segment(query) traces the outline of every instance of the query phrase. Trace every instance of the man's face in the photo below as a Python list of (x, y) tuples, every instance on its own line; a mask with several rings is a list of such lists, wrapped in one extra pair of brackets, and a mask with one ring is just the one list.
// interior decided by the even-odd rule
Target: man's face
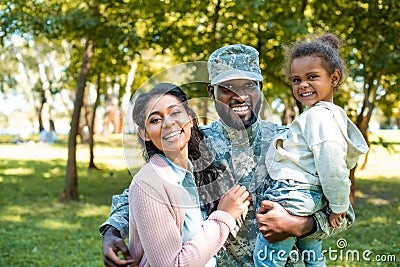
[(254, 81), (241, 79), (229, 80), (213, 86), (210, 85), (208, 90), (210, 95), (214, 100), (215, 106), (219, 116), (225, 124), (233, 128), (238, 129), (248, 128), (250, 126), (256, 121), (261, 105), (261, 95), (262, 83)]

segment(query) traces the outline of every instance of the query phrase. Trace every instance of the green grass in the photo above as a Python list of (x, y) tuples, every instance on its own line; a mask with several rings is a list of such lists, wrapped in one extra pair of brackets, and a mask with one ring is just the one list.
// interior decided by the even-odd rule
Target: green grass
[[(332, 259), (337, 258), (336, 260), (329, 260), (329, 254), (327, 264), (330, 266), (400, 266), (400, 162), (400, 144), (393, 144), (388, 150), (381, 146), (371, 145), (366, 168), (366, 170), (356, 170), (356, 202), (355, 206), (356, 210), (356, 222), (349, 230), (336, 236), (326, 239), (323, 243), (323, 248), (327, 250), (331, 249), (332, 253)], [(400, 130), (395, 131), (381, 130), (370, 135), (370, 140), (374, 141), (381, 137), (388, 142), (398, 143), (400, 139)], [(395, 256), (396, 262), (382, 261), (377, 261), (376, 257), (391, 259)], [(337, 245), (341, 245), (345, 239), (347, 246), (341, 250)], [(358, 165), (362, 165), (364, 157), (361, 157)], [(359, 261), (351, 255), (359, 255)], [(366, 253), (366, 259), (363, 259), (363, 253)], [(367, 253), (371, 250), (371, 254)]]
[[(102, 266), (101, 244), (102, 240), (98, 232), (98, 226), (108, 217), (112, 195), (121, 192), (129, 185), (131, 178), (126, 169), (119, 135), (105, 140), (100, 140), (95, 149), (95, 160), (102, 170), (88, 170), (88, 146), (79, 145), (77, 155), (79, 162), (78, 172), (80, 201), (61, 204), (58, 200), (58, 196), (64, 188), (67, 150), (65, 137), (59, 144), (52, 145), (42, 144), (21, 144), (17, 145), (1, 144), (0, 149), (0, 252), (0, 266)], [(109, 142), (114, 147), (110, 149)]]
[[(95, 149), (95, 161), (102, 170), (88, 170), (88, 149), (86, 145), (79, 145), (77, 150), (80, 202), (58, 203), (58, 196), (64, 187), (67, 151), (66, 147), (67, 137), (61, 135), (59, 143), (53, 145), (41, 144), (9, 144), (5, 136), (0, 139), (0, 266), (102, 266), (101, 244), (102, 240), (98, 232), (98, 227), (108, 216), (112, 195), (122, 192), (129, 185), (131, 178), (127, 170), (121, 146), (121, 136), (97, 137)], [(400, 200), (399, 196), (400, 186), (400, 145), (395, 145), (395, 153), (376, 146), (372, 146), (366, 170), (356, 172), (356, 224), (345, 233), (325, 240), (323, 245), (325, 249), (337, 250), (336, 255), (338, 260), (328, 260), (328, 266), (400, 266)], [(362, 259), (362, 253), (368, 250), (372, 252), (369, 256), (372, 260), (378, 255), (395, 255), (397, 262), (369, 262)], [(400, 131), (382, 131), (377, 134), (388, 136), (387, 140), (400, 140)], [(360, 261), (345, 261), (346, 254), (356, 252), (360, 254)], [(341, 250), (336, 246), (340, 238), (347, 240), (347, 247)]]
[[(400, 199), (399, 195), (400, 185), (400, 177), (387, 177), (383, 178), (375, 177), (370, 178), (359, 178), (356, 180), (357, 184), (356, 199), (356, 222), (348, 231), (323, 241), (323, 246), (327, 251), (334, 250), (332, 259), (339, 259), (328, 261), (328, 266), (400, 266), (400, 238), (399, 234), (400, 226)], [(376, 257), (395, 257), (397, 262), (377, 262)], [(363, 260), (363, 253), (367, 253), (371, 250), (371, 254), (365, 254), (368, 258)], [(341, 240), (344, 240), (348, 244), (342, 248)], [(361, 258), (359, 259), (351, 257), (353, 252)], [(346, 262), (346, 253), (348, 256)]]

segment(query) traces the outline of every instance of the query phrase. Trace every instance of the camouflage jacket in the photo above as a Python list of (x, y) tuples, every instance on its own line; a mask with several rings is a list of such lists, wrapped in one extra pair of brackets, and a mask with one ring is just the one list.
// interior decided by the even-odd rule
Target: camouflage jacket
[[(253, 266), (253, 260), (252, 256), (257, 232), (257, 223), (255, 217), (255, 213), (262, 199), (263, 192), (268, 185), (268, 180), (267, 168), (265, 165), (265, 155), (275, 135), (280, 133), (287, 128), (277, 126), (270, 122), (260, 120), (247, 129), (242, 131), (230, 128), (226, 126), (220, 121), (213, 122), (207, 126), (203, 126), (202, 130), (205, 135), (205, 142), (207, 146), (211, 151), (214, 161), (220, 172), (220, 176), (218, 185), (222, 190), (226, 190), (237, 182), (246, 186), (252, 194), (254, 201), (249, 210), (242, 220), (238, 220), (236, 231), (229, 235), (228, 239), (224, 247), (218, 254), (218, 266)], [(122, 194), (113, 196), (110, 217), (98, 228), (102, 236), (110, 225), (118, 229), (123, 237), (127, 237), (128, 231), (128, 190), (125, 190)], [(327, 219), (326, 211), (321, 211), (315, 214), (314, 217), (317, 224), (317, 231), (306, 238), (311, 238), (322, 239), (340, 232), (346, 229), (353, 223), (354, 217), (354, 211), (350, 209), (347, 223), (342, 223), (341, 227), (335, 229), (331, 228)]]

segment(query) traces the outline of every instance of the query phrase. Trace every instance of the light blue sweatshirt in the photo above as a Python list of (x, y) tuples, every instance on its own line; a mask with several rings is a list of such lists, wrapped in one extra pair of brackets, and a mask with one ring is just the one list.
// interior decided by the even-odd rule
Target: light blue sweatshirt
[(303, 183), (321, 186), (324, 194), (328, 201), (333, 212), (340, 213), (347, 211), (349, 206), (350, 182), (348, 178), (349, 170), (353, 168), (357, 162), (360, 155), (364, 154), (368, 151), (368, 147), (361, 133), (355, 125), (347, 116), (343, 109), (332, 103), (322, 101), (304, 111), (292, 124), (287, 131), (283, 133), (275, 139), (267, 153), (266, 160), (266, 164), (269, 169), (269, 174), (273, 180), (294, 180)]

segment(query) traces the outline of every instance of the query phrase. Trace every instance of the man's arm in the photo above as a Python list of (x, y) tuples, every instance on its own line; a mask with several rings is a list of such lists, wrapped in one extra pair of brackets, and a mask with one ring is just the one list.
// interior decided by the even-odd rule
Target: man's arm
[[(129, 210), (128, 196), (129, 192), (127, 188), (123, 193), (118, 195), (114, 195), (112, 199), (112, 204), (111, 208), (110, 217), (99, 227), (99, 231), (103, 239), (102, 247), (103, 259), (104, 264), (108, 267), (121, 266), (127, 266), (134, 263), (129, 254), (129, 251), (123, 239), (128, 236)], [(125, 260), (121, 260), (118, 256), (120, 250)]]
[(112, 198), (112, 204), (110, 213), (110, 217), (99, 227), (100, 236), (104, 237), (109, 227), (112, 226), (117, 229), (120, 233), (120, 237), (125, 238), (128, 236), (129, 214), (129, 205), (128, 200), (129, 190), (125, 189), (123, 193), (118, 195), (114, 195)]
[(312, 216), (304, 217), (291, 215), (278, 203), (265, 200), (261, 203), (260, 211), (256, 215), (259, 229), (268, 242), (275, 243), (283, 240), (289, 237), (296, 237), (316, 239), (323, 239), (337, 234), (349, 228), (354, 223), (354, 212), (350, 204), (350, 206), (346, 218), (343, 219), (340, 227), (336, 228), (331, 227), (328, 220), (328, 212), (325, 210), (318, 212)]

